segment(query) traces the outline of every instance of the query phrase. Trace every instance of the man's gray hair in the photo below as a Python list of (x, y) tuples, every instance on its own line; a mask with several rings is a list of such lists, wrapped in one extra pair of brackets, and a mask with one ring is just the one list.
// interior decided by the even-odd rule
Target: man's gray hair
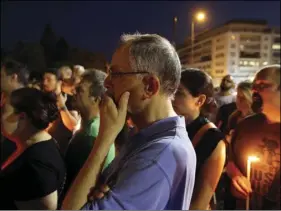
[(181, 64), (177, 53), (175, 49), (168, 40), (156, 34), (144, 34), (136, 33), (134, 34), (125, 34), (121, 36), (121, 46), (128, 45), (129, 49), (130, 60), (130, 64), (133, 71), (146, 71), (150, 73), (154, 74), (159, 77), (161, 89), (163, 93), (169, 96), (173, 96), (179, 86), (181, 74)]

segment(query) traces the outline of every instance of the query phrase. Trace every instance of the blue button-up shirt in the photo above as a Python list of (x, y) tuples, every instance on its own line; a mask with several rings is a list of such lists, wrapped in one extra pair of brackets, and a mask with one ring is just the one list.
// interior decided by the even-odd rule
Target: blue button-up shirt
[(142, 130), (134, 136), (128, 145), (122, 149), (120, 153), (105, 171), (102, 178), (104, 183), (109, 185), (110, 190), (104, 198), (86, 203), (82, 209), (89, 210), (161, 210), (165, 209), (170, 210), (188, 210), (192, 195), (195, 180), (196, 156), (193, 147), (186, 131), (185, 122), (184, 118), (177, 116), (161, 120)]

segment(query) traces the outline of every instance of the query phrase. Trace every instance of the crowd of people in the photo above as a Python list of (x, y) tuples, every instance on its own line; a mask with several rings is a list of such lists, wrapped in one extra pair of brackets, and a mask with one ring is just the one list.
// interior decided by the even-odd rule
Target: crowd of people
[(253, 209), (280, 209), (280, 65), (267, 66), (258, 71), (253, 81), (242, 81), (237, 85), (229, 74), (222, 79), (220, 87), (214, 87), (211, 76), (199, 69), (182, 67), (177, 52), (168, 40), (156, 34), (134, 34), (121, 36), (120, 43), (113, 55), (111, 63), (106, 73), (96, 69), (86, 69), (80, 65), (43, 69), (41, 77), (34, 77), (23, 64), (5, 57), (1, 62), (1, 144), (0, 209), (23, 209), (106, 210), (164, 210)]

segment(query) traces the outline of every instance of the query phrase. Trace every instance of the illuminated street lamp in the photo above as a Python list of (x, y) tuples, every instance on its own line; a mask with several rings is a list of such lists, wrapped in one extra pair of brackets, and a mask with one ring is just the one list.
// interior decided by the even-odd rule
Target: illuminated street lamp
[(193, 65), (193, 48), (195, 36), (194, 34), (195, 34), (194, 30), (195, 26), (195, 21), (200, 23), (205, 21), (206, 19), (206, 15), (205, 13), (201, 11), (201, 12), (196, 13), (195, 16), (192, 17), (191, 32), (191, 62)]
[(177, 37), (176, 32), (177, 25), (178, 19), (176, 15), (173, 20), (173, 40), (174, 38), (173, 43), (176, 48), (176, 35)]

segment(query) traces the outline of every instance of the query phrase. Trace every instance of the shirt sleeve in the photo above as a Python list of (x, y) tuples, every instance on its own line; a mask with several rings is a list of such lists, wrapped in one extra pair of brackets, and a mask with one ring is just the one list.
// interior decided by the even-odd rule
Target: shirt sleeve
[(29, 160), (28, 163), (25, 168), (23, 172), (22, 170), (22, 175), (19, 175), (19, 179), (16, 181), (17, 185), (17, 190), (15, 194), (15, 200), (18, 201), (25, 201), (43, 197), (57, 190), (57, 177), (54, 169), (51, 167), (41, 163), (39, 160)]
[(133, 161), (131, 161), (129, 165), (120, 172), (118, 180), (116, 184), (108, 193), (103, 199), (90, 202), (86, 203), (82, 209), (85, 210), (163, 210), (168, 202), (170, 194), (170, 186), (167, 178), (165, 174), (157, 163), (158, 162), (152, 161), (150, 162), (144, 159), (136, 159)]

